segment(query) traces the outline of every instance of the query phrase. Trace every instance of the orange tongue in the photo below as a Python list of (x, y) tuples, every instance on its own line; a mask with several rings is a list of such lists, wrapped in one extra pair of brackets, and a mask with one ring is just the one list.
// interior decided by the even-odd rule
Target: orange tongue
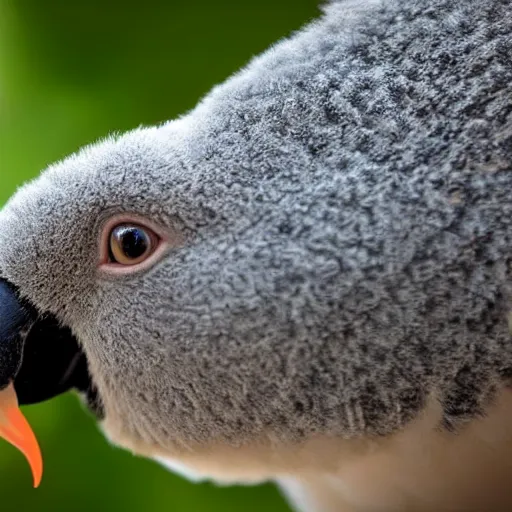
[(34, 481), (34, 487), (37, 488), (41, 482), (43, 467), (41, 452), (38, 443), (32, 430), (26, 419), (19, 408), (16, 394), (13, 384), (11, 384), (0, 392), (0, 437), (2, 437), (22, 452), (26, 458), (31, 468)]

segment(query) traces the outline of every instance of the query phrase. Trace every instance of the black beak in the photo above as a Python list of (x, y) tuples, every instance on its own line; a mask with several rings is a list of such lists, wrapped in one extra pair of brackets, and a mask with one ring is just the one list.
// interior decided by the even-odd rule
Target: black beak
[(87, 360), (76, 339), (68, 328), (61, 326), (52, 315), (41, 317), (31, 305), (20, 299), (15, 288), (5, 280), (0, 279), (0, 391), (13, 382), (20, 405), (43, 402), (72, 389), (85, 394), (89, 407), (100, 417), (102, 413), (100, 401), (89, 375)]

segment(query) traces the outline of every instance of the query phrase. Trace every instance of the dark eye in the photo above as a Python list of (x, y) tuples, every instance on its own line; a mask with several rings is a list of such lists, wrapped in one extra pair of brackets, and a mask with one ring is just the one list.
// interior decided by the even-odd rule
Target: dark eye
[(132, 224), (122, 224), (113, 228), (110, 234), (109, 241), (109, 258), (111, 263), (115, 263), (126, 266), (139, 264), (151, 256), (158, 244), (158, 237), (148, 228)]

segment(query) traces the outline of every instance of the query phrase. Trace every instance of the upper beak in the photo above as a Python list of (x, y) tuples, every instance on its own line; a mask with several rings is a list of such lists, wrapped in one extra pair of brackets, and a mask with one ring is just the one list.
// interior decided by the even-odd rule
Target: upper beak
[(32, 469), (35, 488), (39, 485), (42, 474), (42, 462), (41, 453), (33, 432), (19, 409), (19, 405), (41, 402), (74, 388), (86, 392), (91, 406), (98, 409), (100, 403), (89, 377), (87, 361), (76, 340), (69, 329), (60, 325), (52, 316), (40, 317), (32, 306), (20, 298), (15, 287), (3, 279), (0, 279), (0, 435), (22, 451), (26, 457)]

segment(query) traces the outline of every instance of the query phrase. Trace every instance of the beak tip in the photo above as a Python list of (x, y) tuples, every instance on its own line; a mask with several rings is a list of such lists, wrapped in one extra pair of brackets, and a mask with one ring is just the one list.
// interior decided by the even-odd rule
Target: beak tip
[(36, 489), (40, 486), (41, 480), (41, 476), (35, 476), (34, 479), (34, 486), (33, 484), (34, 489)]

